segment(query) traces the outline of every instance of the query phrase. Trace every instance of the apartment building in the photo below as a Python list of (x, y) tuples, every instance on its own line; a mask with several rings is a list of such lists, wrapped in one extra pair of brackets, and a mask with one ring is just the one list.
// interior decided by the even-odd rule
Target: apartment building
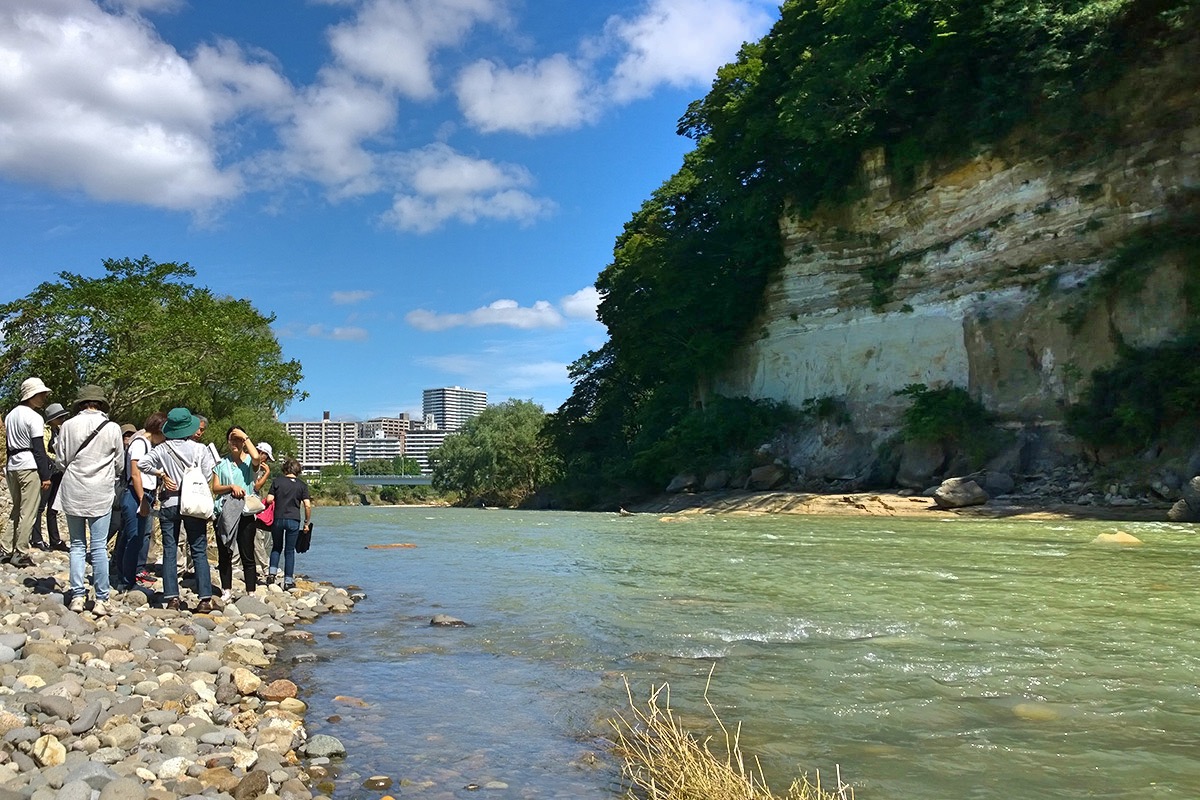
[(358, 423), (353, 421), (331, 421), (330, 412), (325, 411), (320, 422), (288, 422), (284, 424), (288, 432), (296, 442), (298, 447), (297, 457), (304, 473), (316, 473), (323, 467), (336, 464), (351, 463), (358, 435)]
[(466, 421), (482, 413), (487, 407), (487, 393), (455, 386), (441, 388), (427, 389), (423, 391), (423, 414), (427, 417), (432, 416), (438, 428), (444, 431), (454, 431), (460, 429)]

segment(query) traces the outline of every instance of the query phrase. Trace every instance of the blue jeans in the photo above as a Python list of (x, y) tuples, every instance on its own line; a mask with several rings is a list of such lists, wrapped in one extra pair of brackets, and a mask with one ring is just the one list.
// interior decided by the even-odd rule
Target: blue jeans
[(272, 549), (269, 561), (269, 572), (273, 575), (278, 572), (279, 557), (282, 550), (284, 556), (284, 582), (292, 582), (294, 573), (295, 547), (300, 529), (300, 521), (293, 519), (277, 519), (272, 529)]
[(207, 533), (209, 525), (208, 520), (181, 516), (178, 504), (161, 508), (160, 514), (163, 554), (163, 600), (179, 597), (179, 589), (177, 565), (179, 529), (182, 524), (192, 559), (197, 582), (197, 595), (202, 600), (211, 599), (212, 591), (210, 572), (207, 554)]
[[(114, 585), (119, 588), (128, 589), (136, 587), (136, 577), (139, 566), (144, 563), (141, 553), (148, 546), (151, 527), (151, 516), (138, 517), (138, 504), (132, 488), (127, 487), (121, 497), (122, 526), (114, 546), (111, 569)], [(152, 489), (144, 493), (148, 501), (153, 505), (155, 493)]]
[(112, 511), (102, 516), (96, 517), (81, 517), (67, 514), (66, 519), (70, 539), (69, 568), (70, 593), (72, 598), (87, 596), (85, 583), (88, 553), (90, 548), (93, 572), (93, 584), (97, 600), (107, 601), (109, 597), (109, 579), (107, 541)]

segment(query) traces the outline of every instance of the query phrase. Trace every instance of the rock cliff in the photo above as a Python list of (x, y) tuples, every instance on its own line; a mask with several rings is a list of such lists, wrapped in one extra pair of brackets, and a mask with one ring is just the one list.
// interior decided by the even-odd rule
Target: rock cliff
[(882, 151), (864, 154), (859, 198), (841, 207), (781, 220), (787, 263), (767, 289), (760, 323), (715, 388), (724, 394), (783, 400), (798, 406), (813, 398), (834, 397), (845, 402), (854, 430), (873, 445), (895, 431), (905, 400), (893, 394), (909, 384), (962, 386), (1012, 427), (1053, 429), (1061, 424), (1065, 405), (1075, 400), (1093, 370), (1112, 363), (1119, 344), (1152, 345), (1177, 336), (1191, 314), (1183, 292), (1187, 271), (1183, 254), (1169, 245), (1141, 248), (1137, 270), (1143, 278), (1134, 289), (1098, 294), (1095, 281), (1136, 239), (1153, 241), (1160, 229), (1167, 240), (1174, 220), (1196, 212), (1200, 193), (1200, 105), (1195, 66), (1200, 49), (1194, 41), (1087, 101), (1093, 115), (1070, 135), (1019, 132), (964, 161), (926, 166), (904, 187), (892, 180)]

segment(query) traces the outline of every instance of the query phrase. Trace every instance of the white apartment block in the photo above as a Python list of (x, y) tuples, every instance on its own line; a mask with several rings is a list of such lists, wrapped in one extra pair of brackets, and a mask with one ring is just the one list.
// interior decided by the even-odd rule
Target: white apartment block
[(442, 388), (429, 389), (423, 390), (423, 413), (425, 417), (433, 416), (438, 429), (445, 431), (454, 431), (460, 429), (467, 421), (483, 412), (487, 406), (487, 393), (455, 386)]
[(404, 456), (415, 460), (419, 463), (422, 475), (427, 475), (432, 472), (428, 456), (430, 451), (442, 445), (446, 437), (450, 432), (443, 430), (419, 430), (409, 432), (405, 441), (405, 449)]
[(364, 461), (373, 460), (391, 460), (404, 454), (404, 438), (387, 437), (381, 431), (371, 436), (360, 436), (356, 441), (354, 453), (354, 461), (356, 465)]
[(290, 422), (284, 423), (287, 430), (299, 446), (297, 457), (304, 473), (314, 473), (326, 466), (351, 462), (358, 437), (358, 423), (333, 421), (329, 419), (329, 412), (325, 412), (323, 419), (318, 422)]

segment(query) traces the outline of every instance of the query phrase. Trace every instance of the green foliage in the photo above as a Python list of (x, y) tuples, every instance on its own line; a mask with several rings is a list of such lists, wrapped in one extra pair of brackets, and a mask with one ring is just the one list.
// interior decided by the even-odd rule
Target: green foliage
[(509, 506), (519, 506), (541, 487), (551, 483), (558, 475), (558, 460), (542, 436), (546, 416), (542, 408), (531, 401), (510, 400), (487, 408), (483, 413), (467, 422), (460, 432), (447, 436), (442, 446), (431, 451), (429, 457), (433, 472), (433, 487), (439, 491), (459, 493), (467, 502)]
[(1093, 373), (1091, 383), (1080, 403), (1069, 407), (1067, 414), (1068, 431), (1093, 447), (1110, 447), (1128, 451), (1143, 449), (1162, 440), (1180, 426), (1193, 430), (1200, 424), (1200, 330), (1194, 329), (1186, 335), (1155, 347), (1124, 350), (1114, 366)]
[(634, 472), (649, 482), (661, 485), (680, 472), (706, 471), (748, 463), (751, 452), (800, 416), (788, 405), (771, 401), (717, 397), (702, 408), (691, 409), (659, 438), (633, 458)]
[(397, 456), (390, 459), (367, 459), (357, 462), (354, 468), (354, 474), (365, 476), (395, 475), (400, 476), (413, 476), (421, 474), (420, 463), (414, 459), (401, 456)]
[(901, 436), (908, 441), (942, 444), (947, 450), (958, 450), (966, 455), (973, 468), (980, 466), (1006, 443), (1007, 437), (994, 426), (993, 416), (963, 388), (951, 386), (931, 390), (923, 384), (911, 384), (895, 394), (912, 398), (912, 402), (903, 414)]
[(379, 489), (379, 498), (386, 503), (400, 505), (423, 505), (432, 503), (440, 499), (438, 494), (431, 486), (384, 486)]
[(81, 385), (92, 383), (106, 388), (114, 419), (139, 423), (151, 412), (182, 405), (210, 418), (206, 439), (224, 448), (224, 433), (231, 424), (242, 425), (255, 440), (295, 448), (276, 416), (292, 401), (306, 396), (296, 388), (302, 377), (299, 361), (285, 360), (271, 327), (274, 317), (260, 313), (248, 300), (223, 297), (187, 283), (196, 273), (188, 264), (157, 263), (145, 256), (138, 260), (104, 260), (105, 276), (94, 279), (69, 272), (60, 273), (56, 282), (44, 282), (26, 297), (0, 305), (0, 384), (11, 399), (22, 379), (34, 374), (50, 385), (54, 399), (68, 405)]

